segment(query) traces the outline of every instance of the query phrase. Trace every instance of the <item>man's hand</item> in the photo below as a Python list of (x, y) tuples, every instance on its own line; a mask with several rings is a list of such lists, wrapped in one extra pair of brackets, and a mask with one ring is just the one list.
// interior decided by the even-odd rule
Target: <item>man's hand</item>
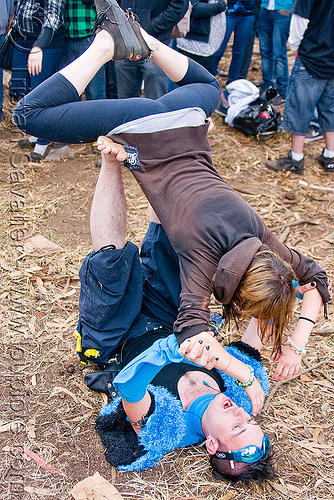
[(178, 351), (184, 358), (200, 366), (202, 366), (209, 370), (215, 367), (219, 360), (219, 356), (217, 360), (217, 353), (215, 347), (219, 346), (218, 342), (213, 338), (213, 333), (205, 331), (198, 334), (190, 338), (183, 341)]
[(250, 387), (244, 388), (251, 401), (252, 405), (252, 413), (254, 416), (260, 412), (263, 406), (265, 397), (264, 393), (259, 381), (255, 378), (255, 379)]
[(43, 50), (38, 47), (34, 46), (31, 50), (28, 57), (28, 71), (31, 76), (34, 76), (39, 74), (42, 70)]
[(293, 376), (297, 374), (300, 370), (301, 362), (302, 357), (298, 354), (294, 353), (289, 346), (282, 345), (282, 354), (275, 355), (277, 356), (269, 362), (271, 363), (278, 362), (276, 369), (273, 376), (273, 380), (281, 381)]

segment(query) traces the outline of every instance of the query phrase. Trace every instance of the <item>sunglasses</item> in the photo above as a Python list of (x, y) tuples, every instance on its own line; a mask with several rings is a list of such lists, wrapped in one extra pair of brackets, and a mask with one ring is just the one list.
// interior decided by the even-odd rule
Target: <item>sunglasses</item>
[(264, 435), (262, 443), (262, 449), (261, 449), (255, 445), (250, 445), (239, 450), (234, 451), (230, 452), (225, 452), (219, 451), (213, 456), (220, 459), (233, 461), (237, 462), (250, 463), (254, 463), (258, 461), (262, 457), (266, 456), (269, 451), (271, 446), (269, 438), (267, 435)]

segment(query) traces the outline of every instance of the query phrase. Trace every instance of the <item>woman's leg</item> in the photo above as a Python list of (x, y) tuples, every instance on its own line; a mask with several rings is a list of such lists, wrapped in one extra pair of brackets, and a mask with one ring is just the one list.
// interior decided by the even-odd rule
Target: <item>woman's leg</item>
[(93, 142), (100, 135), (105, 135), (117, 126), (145, 116), (191, 107), (200, 107), (209, 115), (213, 112), (218, 102), (220, 94), (219, 84), (213, 76), (198, 64), (142, 32), (153, 51), (152, 58), (169, 77), (183, 87), (163, 96), (156, 100), (137, 98), (122, 100), (77, 101), (79, 96), (102, 65), (113, 57), (113, 39), (104, 29), (97, 34), (91, 46), (77, 59), (47, 80), (20, 101), (14, 113), (15, 123), (23, 130), (38, 137), (52, 141), (77, 143), (82, 142)]

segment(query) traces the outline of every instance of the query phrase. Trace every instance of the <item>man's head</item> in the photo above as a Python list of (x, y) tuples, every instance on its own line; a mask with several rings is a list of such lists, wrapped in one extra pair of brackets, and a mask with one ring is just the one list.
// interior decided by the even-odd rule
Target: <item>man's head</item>
[[(265, 438), (261, 428), (250, 415), (241, 408), (236, 405), (221, 392), (210, 403), (202, 418), (202, 428), (206, 438), (206, 447), (208, 452), (211, 456), (210, 461), (212, 467), (215, 475), (221, 479), (240, 480), (245, 480), (262, 478), (270, 476), (272, 472), (272, 467), (270, 463), (270, 442)], [(250, 456), (250, 461), (254, 452), (254, 458), (261, 456), (256, 462), (248, 463), (242, 462), (238, 460), (230, 460), (231, 456), (228, 453), (234, 451), (247, 448), (244, 454)], [(235, 458), (240, 459), (239, 453), (235, 453)], [(229, 459), (224, 459), (226, 454), (218, 452), (226, 452)], [(252, 446), (251, 450), (246, 447)]]

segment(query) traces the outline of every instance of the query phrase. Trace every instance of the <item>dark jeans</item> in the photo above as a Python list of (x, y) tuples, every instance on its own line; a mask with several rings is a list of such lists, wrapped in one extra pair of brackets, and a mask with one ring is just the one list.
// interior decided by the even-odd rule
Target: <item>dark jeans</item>
[(232, 51), (232, 58), (229, 69), (227, 85), (239, 78), (240, 72), (242, 65), (245, 51), (251, 32), (254, 22), (255, 17), (253, 15), (249, 16), (242, 16), (226, 15), (226, 32), (222, 43), (218, 51), (214, 54), (211, 71), (213, 75), (216, 75), (221, 57), (224, 55), (227, 45), (232, 34), (234, 31), (234, 39)]
[(81, 143), (95, 141), (99, 135), (107, 135), (111, 130), (120, 125), (139, 118), (181, 109), (197, 107), (203, 109), (207, 117), (212, 114), (218, 104), (221, 93), (218, 81), (200, 65), (190, 59), (188, 70), (184, 78), (179, 83), (179, 87), (156, 100), (137, 98), (112, 100), (78, 101), (78, 93), (71, 83), (58, 72), (22, 99), (17, 105), (14, 112), (14, 121), (20, 129), (38, 137), (57, 142)]
[(262, 8), (260, 13), (258, 30), (262, 63), (262, 69), (263, 81), (262, 90), (265, 90), (271, 86), (275, 86), (282, 96), (286, 96), (289, 74), (288, 68), (287, 47), (287, 42), (289, 34), (290, 20), (290, 16), (284, 15), (276, 10), (269, 10)]
[[(93, 35), (85, 38), (65, 38), (62, 52), (59, 63), (59, 68), (62, 68), (70, 63), (81, 55), (91, 44), (94, 38)], [(104, 99), (106, 98), (106, 82), (105, 67), (102, 67), (96, 74), (87, 86), (85, 90), (85, 96), (87, 100)]]
[[(27, 67), (28, 57), (31, 49), (25, 49), (19, 45), (14, 47), (13, 54), (11, 86), (11, 91), (18, 99), (27, 94), (31, 90), (35, 89), (38, 85), (51, 76), (56, 71), (58, 62), (61, 52), (61, 47), (50, 49), (47, 48), (43, 50), (42, 70), (39, 74), (30, 76)], [(38, 138), (37, 144), (42, 145), (47, 145), (49, 141)]]
[(117, 79), (118, 98), (123, 99), (133, 97), (140, 97), (142, 92), (142, 82), (144, 82), (144, 86), (145, 96), (150, 99), (157, 99), (167, 93), (167, 76), (152, 60), (144, 61), (139, 61), (117, 60), (115, 63), (115, 67)]
[(256, 0), (254, 10), (254, 14), (255, 18), (251, 33), (245, 50), (244, 57), (242, 65), (239, 76), (240, 79), (247, 79), (248, 73), (252, 60), (253, 50), (255, 38), (258, 30), (258, 25), (260, 10), (261, 0)]

